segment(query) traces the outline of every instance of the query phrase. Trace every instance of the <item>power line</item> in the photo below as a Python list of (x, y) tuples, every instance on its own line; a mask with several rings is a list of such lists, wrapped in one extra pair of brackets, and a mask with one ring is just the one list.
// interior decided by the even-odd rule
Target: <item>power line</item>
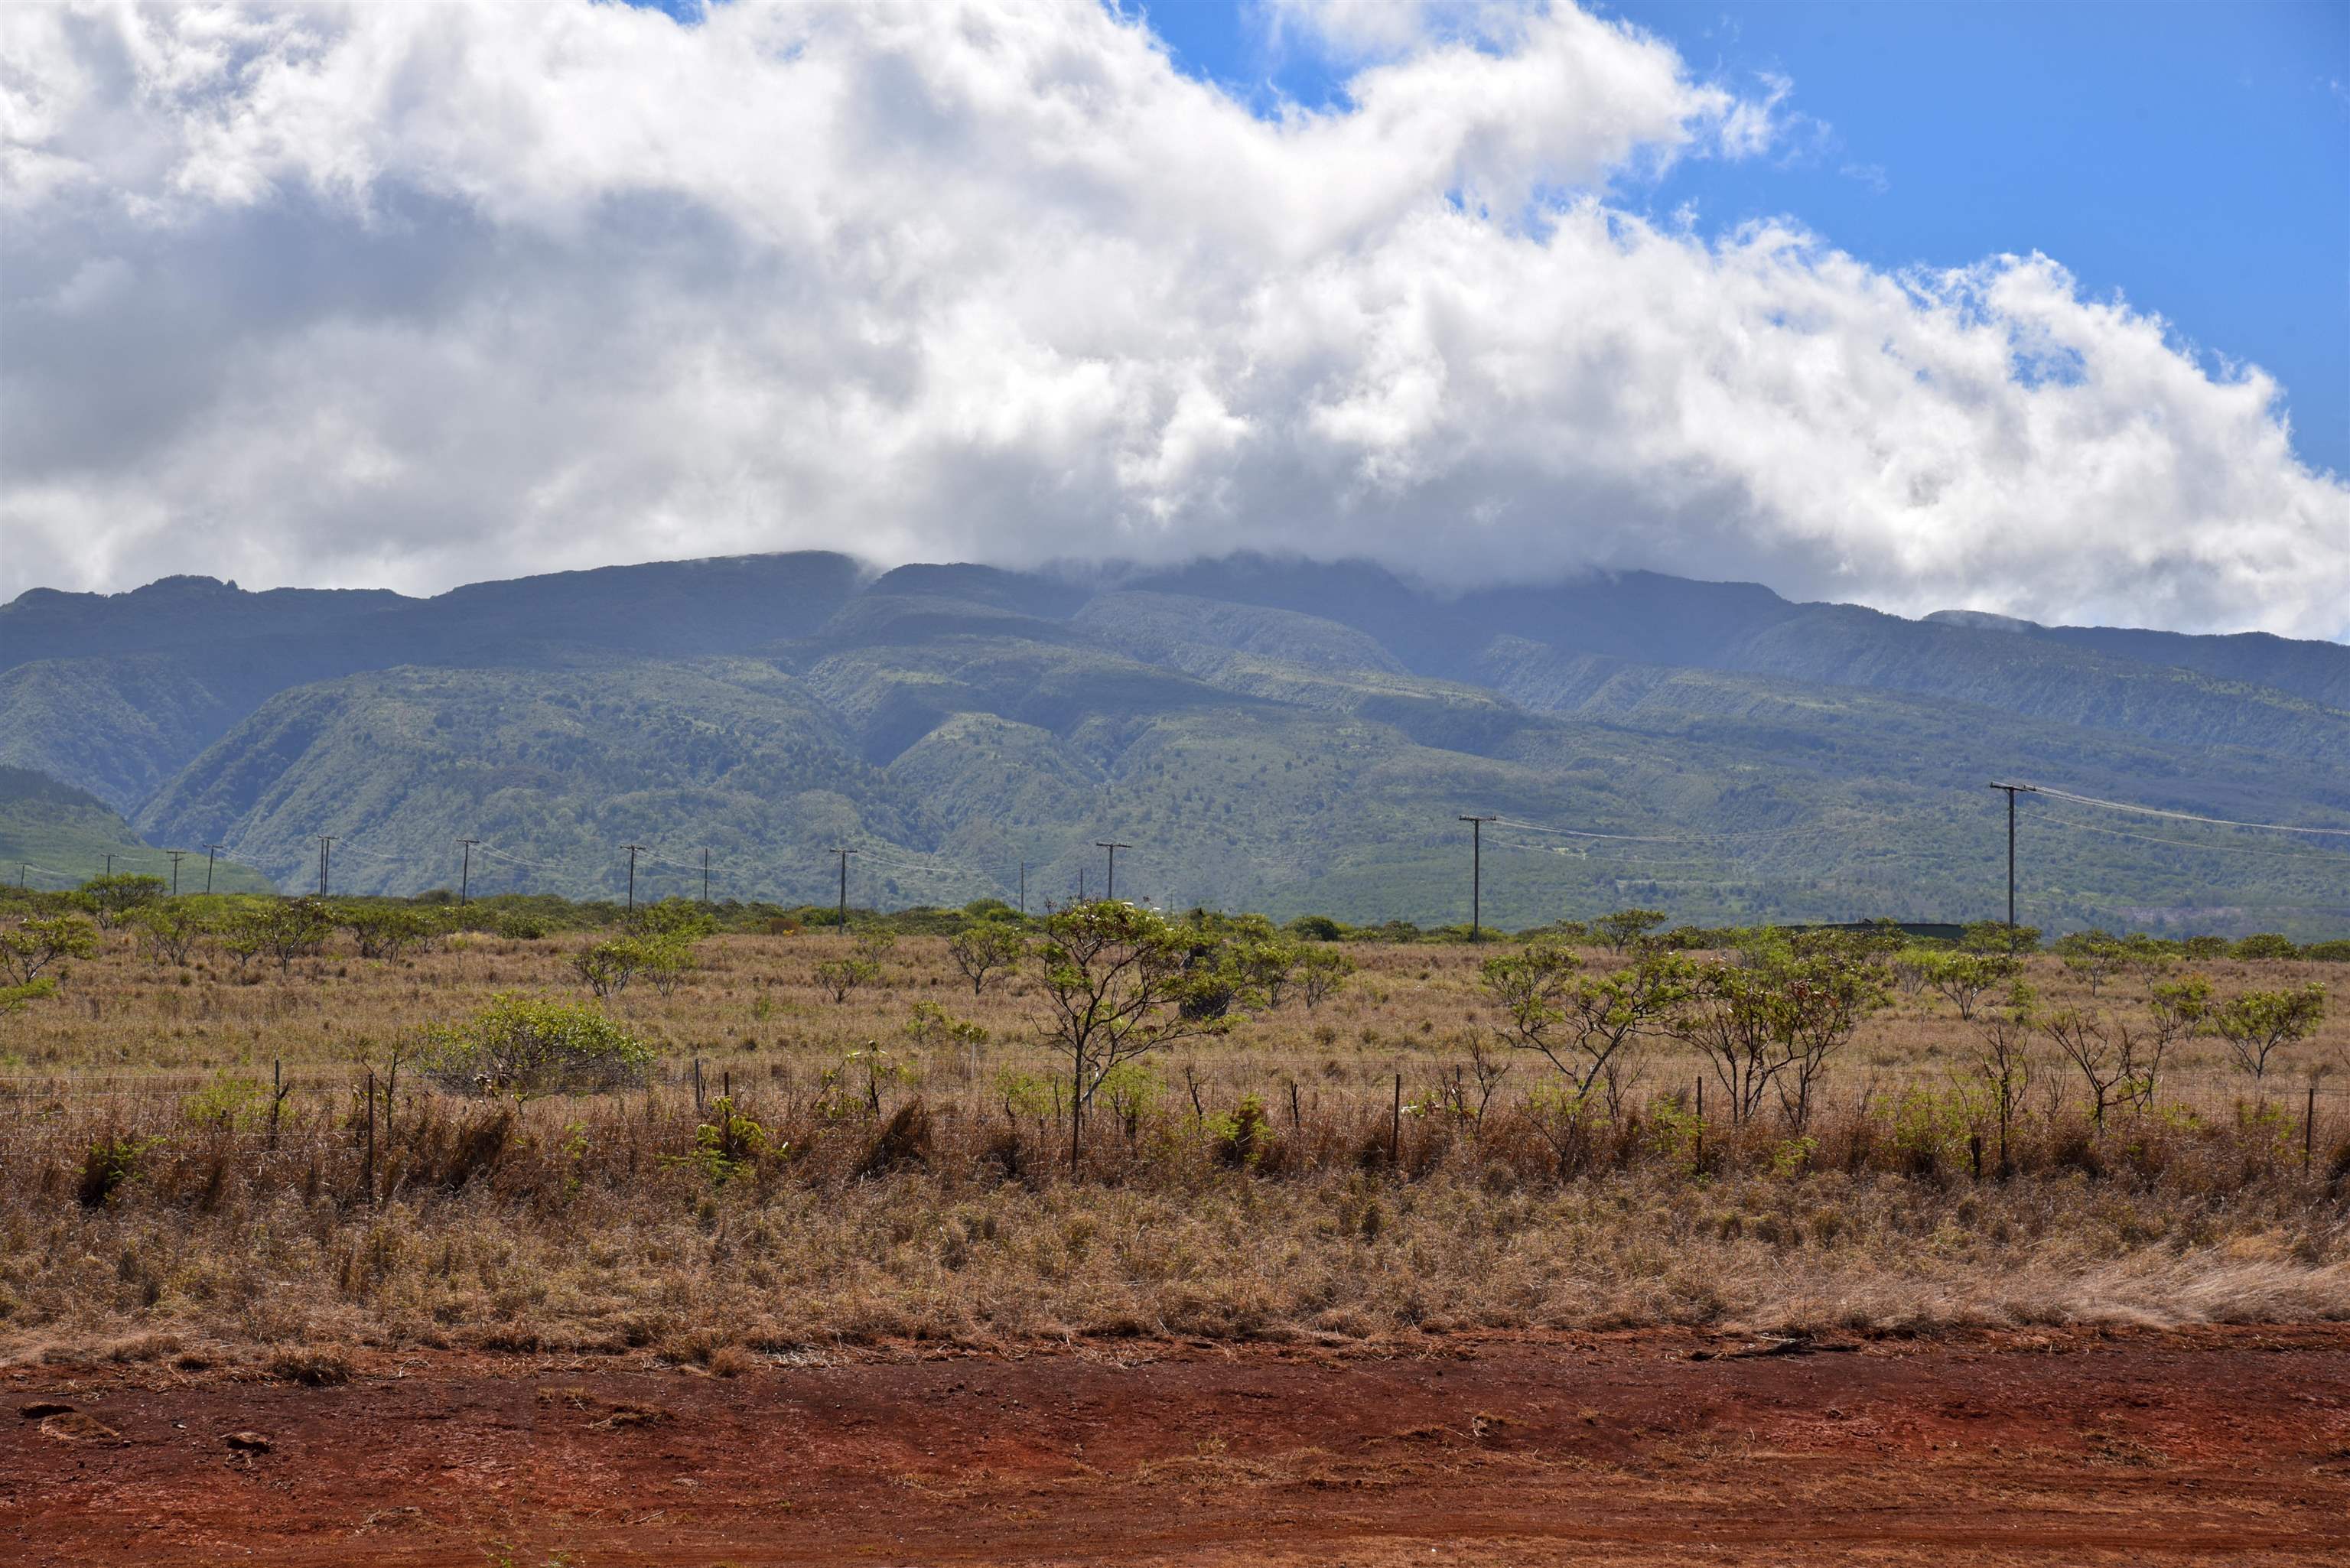
[(2048, 786), (2017, 785), (2012, 787), (2088, 805), (2162, 817), (2255, 830), (2328, 836), (2350, 837), (2350, 827), (2316, 827), (2234, 820), (2110, 800), (2079, 794)]
[(2334, 856), (2291, 848), (2274, 848), (2262, 846), (2206, 843), (2147, 836), (2051, 815), (2044, 820), (2060, 827), (2218, 854), (2251, 854), (2281, 858), (2298, 863), (2350, 865), (2350, 857)]

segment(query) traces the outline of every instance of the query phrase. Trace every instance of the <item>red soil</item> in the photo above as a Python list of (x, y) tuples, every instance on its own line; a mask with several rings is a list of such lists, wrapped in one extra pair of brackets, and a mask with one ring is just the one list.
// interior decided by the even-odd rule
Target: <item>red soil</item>
[(19, 1563), (2350, 1563), (2350, 1328), (2332, 1326), (1881, 1343), (1787, 1354), (1663, 1333), (1432, 1340), (1395, 1355), (1133, 1343), (1017, 1357), (964, 1355), (824, 1366), (762, 1366), (732, 1378), (605, 1361), (417, 1354), (368, 1364), (348, 1385), (321, 1388), (155, 1368), (21, 1366), (6, 1375), (0, 1445), (0, 1559)]

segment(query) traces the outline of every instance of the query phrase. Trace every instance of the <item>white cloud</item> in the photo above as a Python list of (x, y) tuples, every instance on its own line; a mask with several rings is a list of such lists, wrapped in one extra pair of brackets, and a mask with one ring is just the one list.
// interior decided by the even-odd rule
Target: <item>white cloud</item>
[(1609, 184), (1677, 157), (1748, 157), (1773, 146), (1781, 81), (1747, 97), (1697, 79), (1655, 38), (1562, 5), (1361, 40), (1347, 107), (1263, 119), (1173, 69), (1138, 19), (1070, 1), (848, 8), (716, 6), (700, 27), (610, 5), (116, 12), (14, 7), (1, 39), (1, 584), (120, 587), (168, 571), (428, 588), (486, 576), (695, 553), (827, 545), (886, 559), (1170, 556), (1249, 546), (1365, 556), (1463, 583), (1596, 566), (1645, 566), (1915, 610), (1964, 604), (2051, 618), (2342, 636), (2350, 598), (2350, 491), (2294, 458), (2274, 386), (2254, 369), (2210, 375), (2152, 318), (2080, 295), (2059, 265), (2037, 255), (1893, 277), (1783, 224), (1719, 239), (1643, 224), (1609, 202)]

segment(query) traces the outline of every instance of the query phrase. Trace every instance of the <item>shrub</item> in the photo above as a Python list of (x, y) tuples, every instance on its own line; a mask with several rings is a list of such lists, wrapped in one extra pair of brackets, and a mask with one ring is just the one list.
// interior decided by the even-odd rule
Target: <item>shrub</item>
[(78, 1199), (85, 1208), (99, 1208), (110, 1201), (121, 1188), (135, 1177), (139, 1161), (160, 1139), (134, 1137), (125, 1134), (110, 1133), (96, 1138), (87, 1148), (78, 1189)]
[(89, 878), (78, 889), (77, 899), (95, 915), (100, 928), (111, 930), (133, 911), (163, 898), (169, 887), (162, 877), (141, 874), (124, 874)]
[(2350, 962), (2350, 940), (2334, 939), (2313, 943), (2303, 947), (2300, 955), (2305, 960), (2328, 962)]
[(550, 999), (502, 992), (465, 1024), (430, 1031), (423, 1054), (427, 1074), (451, 1089), (523, 1096), (602, 1092), (640, 1084), (654, 1053), (631, 1033), (594, 1008)]
[(43, 971), (65, 958), (95, 956), (98, 938), (88, 921), (68, 915), (42, 919), (28, 919), (0, 932), (0, 972), (13, 975), (20, 987), (32, 987), (41, 980)]
[(983, 993), (989, 974), (999, 972), (1007, 977), (1015, 971), (1026, 944), (1018, 931), (1008, 923), (996, 919), (977, 919), (950, 940), (946, 947), (951, 959), (973, 987), (974, 997)]
[(2240, 960), (2257, 961), (2290, 960), (2298, 956), (2299, 949), (2289, 938), (2278, 933), (2259, 933), (2244, 937), (2234, 944), (2231, 955)]

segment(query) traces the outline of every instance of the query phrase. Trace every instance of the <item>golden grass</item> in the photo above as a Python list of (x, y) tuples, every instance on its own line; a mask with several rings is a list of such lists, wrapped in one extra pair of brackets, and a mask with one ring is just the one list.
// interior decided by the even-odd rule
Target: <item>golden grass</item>
[[(671, 996), (632, 987), (613, 1007), (664, 1052), (649, 1089), (515, 1108), (434, 1094), (411, 1072), (378, 1127), (372, 1168), (352, 1084), (360, 1064), (507, 988), (569, 992), (568, 940), (462, 939), (448, 950), (388, 965), (338, 954), (249, 976), (148, 966), (119, 935), (54, 998), (0, 1021), (0, 1354), (116, 1352), (332, 1366), (343, 1347), (431, 1345), (655, 1355), (728, 1369), (743, 1356), (927, 1342), (994, 1345), (1107, 1334), (1361, 1342), (1460, 1330), (1646, 1324), (1923, 1333), (1955, 1325), (2311, 1319), (2350, 1316), (2350, 1125), (2336, 1080), (2324, 1085), (2304, 1171), (2300, 1076), (2255, 1099), (2205, 1043), (2180, 1054), (2156, 1115), (2088, 1127), (2076, 1085), (2043, 1059), (2009, 1182), (1976, 1178), (1962, 1128), (1904, 1142), (1903, 1096), (1945, 1092), (1973, 1036), (1937, 997), (1903, 997), (1846, 1048), (1807, 1147), (1774, 1125), (1685, 1135), (1694, 1058), (1655, 1044), (1633, 1106), (1564, 1169), (1523, 1103), (1548, 1067), (1517, 1059), (1481, 1125), (1440, 1092), (1489, 1014), (1469, 948), (1361, 945), (1356, 985), (1311, 1014), (1296, 1002), (1157, 1064), (1164, 1090), (1130, 1125), (1096, 1117), (1082, 1180), (1066, 1179), (1066, 1127), (1004, 1100), (998, 1074), (1048, 1070), (1026, 978), (974, 999), (933, 940), (903, 940), (883, 984), (834, 1005), (811, 975), (834, 938), (714, 938), (702, 969)], [(910, 1054), (916, 1080), (889, 1089), (883, 1116), (919, 1098), (929, 1129), (890, 1169), (874, 1159), (880, 1119), (826, 1099), (823, 1073), (870, 1040)], [(695, 1059), (787, 1148), (723, 1181), (693, 1160)], [(216, 1126), (191, 1120), (189, 1097), (224, 1075), (265, 1081), (280, 1062), (294, 1087), (273, 1128), (255, 1101)], [(914, 1047), (904, 1032), (914, 1002), (933, 1002), (991, 1030), (982, 1057)], [(2333, 965), (2213, 963), (2220, 991), (2326, 977)], [(91, 1148), (127, 1139), (134, 1173), (101, 1202), (83, 1201)], [(2350, 1007), (2340, 1006), (2292, 1070), (2345, 1057)], [(1247, 1150), (1220, 1135), (1252, 1094), (1269, 1119)], [(2058, 1002), (2090, 1001), (2068, 971), (2036, 959), (2033, 979)], [(1411, 1111), (1387, 1158), (1396, 1075)]]

